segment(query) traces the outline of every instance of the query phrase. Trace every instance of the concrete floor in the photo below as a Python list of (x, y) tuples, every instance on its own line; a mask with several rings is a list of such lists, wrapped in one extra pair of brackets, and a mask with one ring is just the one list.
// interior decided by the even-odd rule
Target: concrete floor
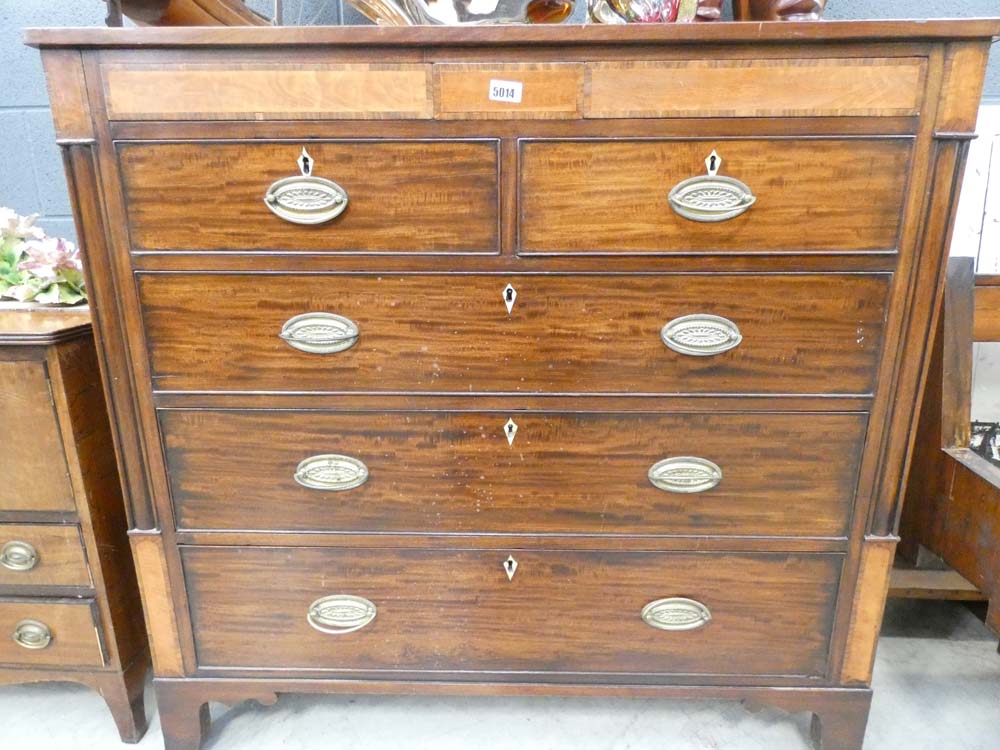
[[(204, 750), (348, 750), (489, 750), (513, 748), (536, 750), (806, 750), (810, 717), (765, 710), (752, 715), (734, 703), (642, 700), (289, 696), (269, 708), (247, 704), (231, 708), (213, 705), (214, 728)], [(875, 697), (864, 750), (998, 750), (1000, 746), (1000, 661), (996, 637), (964, 605), (939, 602), (889, 602), (874, 678)], [(84, 687), (43, 684), (0, 688), (0, 747), (22, 750), (104, 750), (123, 747), (100, 698)], [(153, 715), (149, 731), (137, 748), (162, 750), (158, 718)], [(156, 708), (150, 690), (146, 700), (151, 717)]]

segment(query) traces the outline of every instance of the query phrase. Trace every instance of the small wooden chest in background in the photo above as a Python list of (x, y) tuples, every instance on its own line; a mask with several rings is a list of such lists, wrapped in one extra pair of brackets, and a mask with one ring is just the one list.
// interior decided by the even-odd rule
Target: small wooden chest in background
[(110, 708), (123, 742), (137, 743), (147, 728), (142, 693), (149, 660), (137, 585), (126, 533), (127, 523), (89, 315), (87, 310), (0, 310), (0, 558), (0, 684), (73, 680), (98, 690)]

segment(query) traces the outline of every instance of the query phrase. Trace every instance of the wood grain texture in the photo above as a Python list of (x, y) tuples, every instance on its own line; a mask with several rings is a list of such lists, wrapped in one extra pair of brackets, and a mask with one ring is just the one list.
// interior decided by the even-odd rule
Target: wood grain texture
[(0, 474), (4, 479), (0, 486), (0, 510), (73, 512), (75, 508), (74, 498), (45, 363), (37, 361), (0, 361), (0, 421), (4, 426), (4, 448), (0, 453)]
[(989, 53), (990, 45), (985, 42), (952, 43), (947, 48), (944, 74), (943, 99), (938, 108), (935, 124), (937, 132), (975, 133), (977, 119), (985, 68)]
[[(739, 555), (510, 551), (520, 564), (512, 581), (503, 570), (504, 553), (469, 550), (447, 552), (407, 550), (183, 548), (200, 666), (357, 670), (400, 670), (576, 672), (823, 675), (840, 560), (837, 555)], [(313, 631), (305, 617), (312, 600), (335, 592), (362, 596), (374, 602), (379, 612), (371, 625), (342, 637)], [(671, 633), (649, 627), (638, 615), (647, 602), (670, 596), (685, 596), (703, 602), (712, 612), (712, 622), (697, 630)], [(257, 637), (266, 632), (269, 646), (261, 650)]]
[(917, 113), (921, 99), (925, 62), (917, 58), (815, 59), (788, 60), (701, 60), (591, 63), (587, 66), (588, 88), (584, 111), (586, 117), (629, 118), (703, 116), (747, 117), (818, 116), (894, 116)]
[(55, 132), (57, 139), (88, 139), (93, 137), (94, 130), (89, 102), (86, 91), (81, 54), (79, 50), (53, 50), (50, 54), (46, 54), (43, 59), (48, 94)]
[[(98, 631), (98, 616), (93, 600), (87, 599), (36, 600), (24, 599), (0, 599), (0, 661), (0, 665), (19, 665), (29, 667), (103, 667), (105, 660)], [(39, 621), (49, 627), (52, 639), (48, 647), (41, 649), (26, 649), (12, 639), (17, 623), (27, 619)]]
[(977, 285), (974, 292), (974, 316), (973, 341), (980, 342), (995, 342), (1000, 341), (1000, 286), (994, 285)]
[[(581, 103), (583, 95), (584, 65), (579, 63), (453, 63), (433, 65), (435, 96), (435, 117), (442, 119), (547, 119), (576, 118), (581, 116)], [(522, 100), (518, 103), (490, 100), (490, 82), (495, 79), (518, 82), (523, 85)]]
[[(364, 391), (558, 393), (869, 393), (881, 339), (887, 278), (881, 275), (669, 276), (463, 276), (458, 284), (450, 276), (350, 276), (172, 274), (138, 276), (155, 390)], [(717, 356), (697, 357), (674, 353), (661, 342), (660, 329), (671, 319), (693, 313), (721, 314), (739, 326), (744, 341), (736, 348)], [(328, 311), (357, 322), (361, 336), (354, 347), (332, 356), (295, 351), (277, 336), (286, 319), (308, 311)], [(508, 282), (519, 292), (509, 316), (502, 296)], [(816, 372), (837, 372), (836, 379), (817, 381)]]
[[(543, 533), (844, 536), (866, 424), (863, 414), (661, 415), (645, 414), (447, 413), (353, 413), (168, 410), (160, 413), (177, 521), (179, 528), (425, 533)], [(351, 490), (334, 492), (303, 488), (292, 479), (298, 463), (310, 455), (341, 453), (363, 460), (371, 474), (366, 484)], [(724, 476), (717, 488), (698, 494), (674, 494), (655, 488), (646, 477), (651, 466), (665, 457), (695, 455), (719, 464)], [(518, 425), (513, 444), (509, 446), (503, 427), (509, 417)], [(245, 436), (259, 431), (270, 438), (249, 444)]]
[(523, 44), (560, 48), (575, 45), (610, 44), (620, 53), (632, 45), (661, 44), (702, 45), (715, 42), (725, 45), (787, 43), (802, 51), (806, 42), (869, 42), (872, 58), (885, 42), (933, 40), (986, 39), (1000, 35), (1000, 19), (941, 19), (885, 21), (826, 21), (821, 24), (757, 24), (739, 23), (659, 24), (608, 26), (597, 24), (574, 28), (570, 35), (559, 25), (440, 27), (391, 27), (385, 26), (313, 27), (128, 29), (76, 28), (52, 29), (30, 28), (25, 31), (25, 43), (34, 46), (63, 46), (115, 48), (168, 47), (178, 48), (286, 46), (303, 47), (330, 45), (348, 49), (383, 45), (393, 47), (480, 46), (488, 54), (492, 48)]
[(926, 570), (895, 567), (891, 571), (888, 598), (923, 599), (962, 601), (981, 601), (988, 599), (971, 582), (955, 570)]
[[(912, 144), (909, 139), (849, 140), (614, 140), (526, 141), (521, 148), (520, 209), (520, 250), (524, 252), (633, 253), (891, 250), (895, 248)], [(711, 224), (687, 220), (673, 211), (666, 198), (670, 190), (683, 180), (706, 174), (705, 160), (714, 149), (723, 160), (719, 174), (735, 178), (746, 184), (758, 200), (742, 216)]]
[(0, 345), (34, 347), (46, 344), (52, 344), (89, 334), (91, 322), (89, 310), (85, 307), (65, 308), (8, 310), (0, 310)]
[(883, 538), (867, 537), (862, 547), (860, 568), (851, 611), (851, 621), (840, 679), (844, 684), (870, 682), (876, 647), (883, 614), (897, 538)]
[[(323, 252), (498, 252), (498, 170), (496, 141), (388, 142), (336, 142), (305, 139), (289, 143), (218, 143), (123, 144), (119, 148), (131, 237), (135, 249), (152, 250), (314, 251)], [(337, 219), (315, 227), (290, 224), (269, 211), (262, 197), (275, 180), (300, 174), (296, 161), (304, 146), (315, 161), (313, 175), (333, 180), (349, 194), (349, 206)]]
[(130, 538), (138, 581), (140, 587), (152, 661), (155, 672), (158, 676), (179, 676), (184, 674), (184, 670), (178, 632), (178, 628), (171, 595), (169, 576), (164, 559), (165, 552), (161, 534), (147, 533), (131, 533)]
[(74, 525), (0, 524), (0, 547), (10, 542), (22, 542), (32, 545), (37, 552), (37, 562), (32, 569), (24, 571), (10, 570), (0, 564), (0, 587), (57, 586), (88, 587), (92, 584), (79, 527)]
[(432, 116), (433, 105), (430, 94), (430, 66), (384, 63), (372, 64), (346, 64), (259, 66), (248, 64), (167, 66), (132, 64), (104, 67), (104, 84), (109, 118), (113, 120), (232, 119), (269, 117), (279, 119), (332, 119), (427, 118)]

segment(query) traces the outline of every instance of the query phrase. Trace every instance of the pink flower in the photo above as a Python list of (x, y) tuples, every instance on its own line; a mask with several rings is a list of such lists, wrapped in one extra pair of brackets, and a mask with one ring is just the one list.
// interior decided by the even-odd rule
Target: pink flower
[(82, 271), (82, 263), (79, 256), (79, 251), (73, 243), (60, 238), (46, 237), (42, 239), (29, 240), (25, 244), (25, 252), (26, 256), (18, 265), (18, 269), (30, 273), (39, 278), (55, 280), (59, 274), (59, 270), (71, 270), (78, 273)]

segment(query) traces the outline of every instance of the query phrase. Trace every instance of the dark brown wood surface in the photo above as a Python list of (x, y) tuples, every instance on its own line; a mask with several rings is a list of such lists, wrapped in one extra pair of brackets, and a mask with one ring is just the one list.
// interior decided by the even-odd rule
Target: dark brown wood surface
[[(273, 699), (281, 691), (481, 692), (646, 694), (738, 696), (814, 713), (826, 750), (860, 750), (871, 693), (866, 689), (884, 595), (896, 519), (950, 225), (994, 21), (703, 25), (611, 28), (182, 30), (165, 32), (52, 31), (29, 36), (45, 48), (53, 80), (88, 94), (54, 100), (83, 237), (87, 239), (98, 324), (142, 575), (156, 644), (164, 731), (170, 750), (192, 750), (200, 745), (210, 700)], [(530, 410), (620, 417), (616, 436), (656, 418), (687, 432), (716, 407), (745, 425), (821, 413), (807, 431), (849, 413), (868, 422), (850, 504), (840, 510), (844, 536), (639, 535), (394, 533), (318, 533), (304, 529), (176, 530), (171, 484), (185, 475), (177, 454), (163, 454), (163, 430), (179, 408), (220, 411), (210, 433), (236, 435), (227, 418), (251, 407), (284, 439), (248, 453), (291, 461), (292, 418), (317, 408), (304, 423), (325, 442), (331, 413), (381, 413), (379, 426), (403, 412), (446, 427), (424, 445), (409, 431), (351, 433), (400, 456), (441, 455), (446, 441), (475, 445), (472, 417), (487, 412), (556, 424)], [(497, 202), (495, 241), (486, 251), (427, 255), (428, 237), (412, 232), (400, 252), (352, 254), (335, 240), (300, 249), (289, 240), (260, 239), (260, 186), (206, 215), (196, 201), (182, 210), (168, 170), (151, 166), (142, 181), (147, 222), (161, 245), (143, 248), (128, 232), (138, 184), (123, 185), (118, 150), (177, 148), (176, 164), (223, 146), (265, 153), (274, 148), (358, 138), (380, 143), (488, 138)], [(766, 164), (759, 203), (737, 222), (775, 222), (745, 244), (667, 242), (645, 212), (628, 225), (644, 226), (659, 252), (614, 258), (593, 253), (630, 240), (626, 229), (600, 233), (564, 197), (574, 192), (602, 210), (580, 164), (566, 157), (531, 197), (517, 141), (531, 139), (530, 149), (581, 147), (573, 138), (632, 147), (689, 145), (687, 176), (702, 173), (701, 145), (713, 145), (734, 178), (739, 157), (782, 143), (804, 155), (779, 178), (800, 187), (779, 221), (769, 196), (788, 194)], [(369, 70), (380, 64), (420, 70), (483, 63), (507, 65), (582, 63), (586, 74), (575, 106), (583, 119), (481, 119), (473, 81), (461, 120), (436, 120), (441, 90), (416, 90), (415, 119), (373, 119), (386, 102), (376, 88), (351, 119), (322, 120), (326, 100), (301, 87), (315, 70)], [(690, 649), (667, 645), (634, 615), (619, 631), (600, 609), (651, 584), (714, 600), (717, 616)], [(387, 600), (372, 630), (357, 632), (360, 650), (310, 630), (303, 616), (312, 592), (340, 582), (366, 583)], [(740, 326), (745, 340), (732, 353), (692, 361), (663, 348), (659, 329), (672, 317), (697, 312), (727, 315)], [(301, 355), (276, 338), (283, 321), (308, 309), (346, 314), (362, 326), (358, 344), (336, 356)], [(153, 119), (158, 105), (118, 73), (152, 69), (184, 96), (164, 102), (172, 119)], [(518, 256), (517, 220), (531, 207), (561, 225)], [(453, 236), (466, 242), (486, 225), (462, 200), (446, 197)], [(656, 79), (715, 82), (678, 96), (676, 112), (641, 87)], [(855, 457), (822, 442), (798, 449), (799, 458), (835, 472)], [(278, 86), (274, 102), (233, 97), (254, 65)], [(607, 168), (608, 193), (649, 168), (642, 157)], [(509, 630), (502, 614), (528, 603), (537, 631)], [(193, 111), (190, 86), (210, 78), (220, 95)], [(722, 71), (745, 83), (730, 104), (715, 96)], [(173, 191), (168, 220), (160, 214), (151, 176)], [(510, 583), (498, 563), (512, 552), (526, 565)], [(394, 209), (370, 230), (402, 237)], [(583, 602), (582, 625), (565, 636), (566, 611)], [(233, 185), (205, 177), (188, 184), (230, 195)], [(760, 433), (761, 472), (780, 443)], [(460, 664), (490, 673), (406, 673)], [(661, 209), (670, 185), (643, 178)], [(508, 282), (519, 294), (509, 316), (500, 295)], [(785, 84), (771, 93), (764, 85), (769, 69)], [(400, 602), (416, 630), (396, 625)], [(243, 443), (268, 442), (256, 424)], [(835, 520), (804, 511), (800, 524)], [(240, 167), (221, 166), (243, 186)], [(736, 497), (727, 516), (742, 522)]]
[[(102, 667), (107, 662), (99, 636), (98, 616), (94, 601), (90, 599), (64, 599), (56, 600), (34, 599), (0, 599), (0, 660), (0, 666), (55, 667), (61, 668), (84, 667)], [(17, 624), (25, 620), (33, 620), (44, 624), (49, 628), (52, 640), (45, 649), (28, 649), (15, 642), (13, 637)]]
[[(871, 392), (880, 343), (888, 278), (883, 275), (522, 276), (274, 275), (189, 274), (141, 275), (138, 280), (155, 390), (365, 391), (559, 393), (717, 393), (724, 392), (865, 394)], [(661, 328), (674, 318), (695, 313), (722, 315), (738, 325), (744, 339), (736, 349), (714, 356), (688, 356), (669, 350), (660, 339)], [(349, 317), (361, 328), (358, 343), (346, 351), (324, 356), (294, 350), (277, 336), (285, 322), (296, 315), (319, 310)], [(518, 292), (512, 312), (508, 315), (502, 292), (509, 282)], [(817, 372), (836, 373), (829, 379), (816, 378)]]
[(22, 587), (55, 586), (90, 587), (92, 583), (79, 527), (75, 525), (27, 524), (0, 524), (0, 548), (9, 543), (18, 542), (29, 544), (36, 550), (37, 556), (35, 566), (28, 570), (12, 570), (0, 564), (0, 587)]
[[(525, 142), (521, 144), (520, 249), (526, 252), (728, 252), (856, 250), (888, 250), (895, 249), (912, 143), (909, 139), (857, 140), (806, 140), (616, 141)], [(713, 223), (691, 221), (674, 212), (667, 201), (667, 193), (682, 180), (707, 174), (705, 161), (714, 150), (722, 159), (719, 174), (743, 181), (758, 200), (740, 217)]]
[[(502, 567), (507, 552), (467, 550), (449, 552), (409, 550), (183, 548), (183, 553), (200, 666), (356, 670), (403, 670), (573, 672), (824, 675), (840, 555), (740, 555), (510, 551), (520, 565), (511, 581)], [(313, 600), (332, 594), (350, 594), (370, 599), (379, 610), (374, 622), (353, 634), (331, 635), (312, 630), (305, 616)], [(673, 595), (693, 598), (710, 608), (712, 621), (698, 630), (671, 633), (650, 627), (638, 616), (648, 602)], [(267, 637), (267, 648), (261, 648), (258, 637)]]
[[(394, 252), (455, 252), (494, 253), (498, 251), (498, 142), (369, 142), (331, 143), (309, 139), (290, 143), (186, 144), (131, 144), (119, 146), (133, 248), (147, 250), (284, 250)], [(308, 226), (292, 224), (271, 213), (262, 198), (273, 182), (300, 174), (297, 160), (304, 145), (314, 161), (313, 175), (334, 181), (346, 191), (350, 201), (344, 213), (327, 224)], [(234, 224), (230, 218), (235, 214), (241, 218)]]
[[(844, 536), (866, 424), (864, 414), (726, 414), (672, 415), (596, 413), (558, 414), (513, 412), (465, 413), (434, 412), (354, 413), (166, 410), (160, 413), (177, 522), (180, 528), (445, 533), (564, 533), (664, 535), (755, 535)], [(679, 456), (700, 456), (720, 466), (724, 478), (716, 488), (698, 494), (675, 494), (653, 487), (646, 474), (658, 460)], [(345, 454), (363, 461), (371, 474), (363, 486), (336, 492), (303, 488), (292, 479), (298, 463), (311, 455)], [(518, 427), (510, 446), (503, 429), (509, 417)], [(247, 442), (247, 434), (267, 434), (268, 440)]]

